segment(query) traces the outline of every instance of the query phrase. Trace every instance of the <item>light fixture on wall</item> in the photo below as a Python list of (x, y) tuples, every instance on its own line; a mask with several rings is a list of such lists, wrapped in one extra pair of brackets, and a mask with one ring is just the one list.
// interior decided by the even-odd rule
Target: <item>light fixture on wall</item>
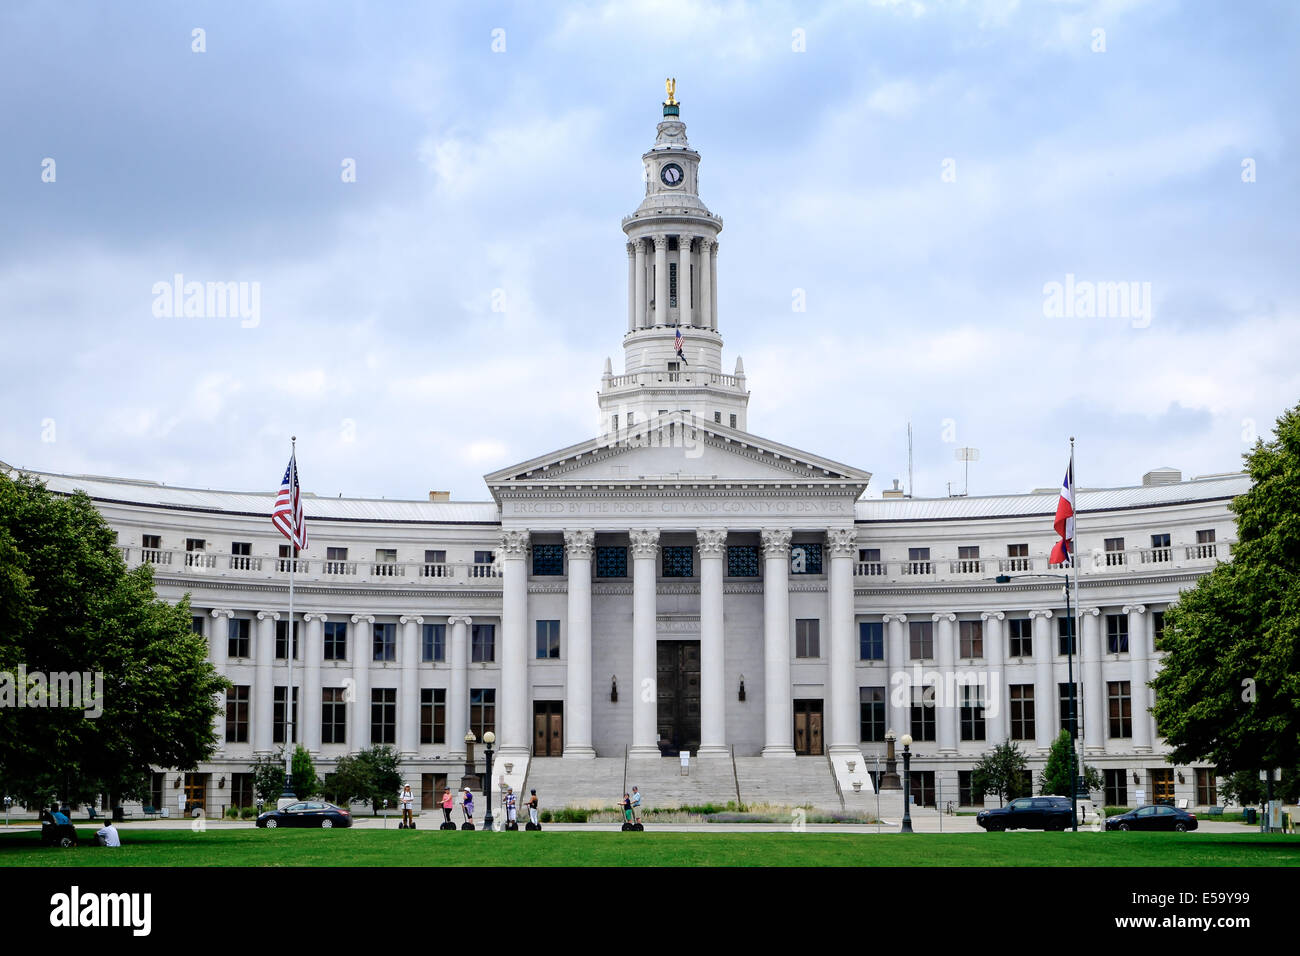
[(218, 784), (218, 790), (226, 788), (226, 777), (222, 776)]
[(1177, 774), (1178, 781), (1181, 785), (1185, 783), (1185, 778), (1184, 773), (1180, 770)]
[(746, 699), (746, 695), (744, 675), (740, 674), (739, 685), (738, 700), (743, 703)]
[(175, 780), (173, 785), (173, 789), (179, 789), (181, 785), (181, 778), (179, 775)]
[(1135, 771), (1133, 774), (1133, 784), (1140, 784), (1140, 779), (1139, 774)]
[(612, 675), (611, 680), (610, 701), (614, 703), (618, 703), (618, 691), (616, 675)]

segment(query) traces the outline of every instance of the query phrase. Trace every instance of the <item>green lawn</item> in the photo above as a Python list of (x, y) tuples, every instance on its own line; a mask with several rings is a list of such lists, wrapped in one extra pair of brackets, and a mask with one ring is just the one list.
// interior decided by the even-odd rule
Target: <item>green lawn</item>
[(93, 844), (72, 849), (41, 848), (35, 833), (0, 834), (0, 866), (494, 866), (498, 865), (587, 866), (766, 866), (1300, 866), (1300, 838), (1254, 834), (1047, 833), (878, 835), (842, 833), (747, 833), (593, 832), (489, 833), (480, 831), (306, 830), (154, 830), (122, 827), (123, 849), (95, 848), (92, 829), (78, 831)]

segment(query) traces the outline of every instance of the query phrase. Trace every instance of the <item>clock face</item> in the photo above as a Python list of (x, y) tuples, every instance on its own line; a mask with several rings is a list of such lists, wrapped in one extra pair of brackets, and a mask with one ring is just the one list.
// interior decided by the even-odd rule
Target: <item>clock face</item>
[(678, 186), (683, 182), (684, 176), (682, 168), (673, 162), (664, 166), (661, 171), (661, 179), (664, 184), (670, 186)]

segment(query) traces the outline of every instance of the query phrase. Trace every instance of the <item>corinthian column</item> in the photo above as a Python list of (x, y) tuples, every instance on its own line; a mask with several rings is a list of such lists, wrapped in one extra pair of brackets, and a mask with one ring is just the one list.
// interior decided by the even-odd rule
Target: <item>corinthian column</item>
[(1105, 690), (1102, 677), (1102, 650), (1100, 632), (1100, 607), (1082, 609), (1083, 622), (1081, 650), (1082, 690), (1084, 715), (1083, 726), (1085, 753), (1104, 754), (1107, 738), (1104, 712)]
[(791, 664), (788, 578), (790, 545), (792, 536), (791, 529), (762, 529), (761, 539), (764, 557), (764, 706), (765, 744), (761, 755), (770, 758), (793, 758), (793, 714), (791, 690)]
[(905, 696), (910, 693), (910, 684), (907, 678), (906, 635), (907, 615), (895, 613), (882, 615), (882, 620), (888, 630), (886, 649), (886, 659), (889, 679), (887, 690), (888, 698), (888, 723), (887, 728), (899, 736), (907, 732), (909, 699)]
[(635, 328), (642, 328), (646, 326), (648, 309), (647, 298), (647, 251), (643, 240), (638, 239), (634, 241), (635, 261)]
[(253, 737), (255, 754), (270, 753), (273, 749), (273, 701), (275, 625), (279, 618), (278, 612), (259, 611), (256, 616), (259, 624), (255, 651)]
[(1035, 713), (1036, 745), (1041, 750), (1048, 750), (1054, 738), (1052, 718), (1056, 711), (1056, 698), (1052, 670), (1053, 651), (1048, 622), (1053, 616), (1052, 610), (1037, 609), (1028, 612), (1032, 623), (1032, 639), (1035, 662)]
[(856, 713), (858, 702), (856, 683), (856, 659), (854, 632), (854, 599), (853, 576), (856, 553), (856, 534), (852, 528), (827, 531), (827, 544), (830, 560), (829, 588), (830, 643), (829, 654), (830, 726), (828, 735), (830, 752), (858, 752), (860, 747), (860, 732)]
[(314, 754), (318, 754), (321, 748), (322, 691), (320, 674), (323, 655), (323, 626), (327, 619), (327, 615), (315, 612), (307, 612), (302, 616), (306, 631), (305, 640), (303, 685), (302, 724), (299, 735), (305, 749)]
[(1149, 638), (1147, 631), (1146, 605), (1125, 605), (1122, 610), (1128, 615), (1132, 726), (1133, 734), (1132, 739), (1133, 749), (1138, 752), (1150, 752), (1152, 745), (1152, 718), (1149, 712), (1149, 689), (1146, 685)]
[(935, 701), (937, 732), (939, 751), (943, 753), (955, 753), (957, 749), (958, 729), (960, 710), (960, 690), (955, 684), (955, 627), (956, 615), (951, 612), (931, 614), (935, 628), (934, 640), (937, 646), (937, 662), (942, 684), (935, 688)]
[(688, 235), (678, 235), (678, 292), (679, 324), (685, 326), (692, 326), (691, 293), (691, 264), (692, 260), (691, 247), (692, 238)]
[(633, 567), (633, 739), (629, 755), (633, 757), (659, 757), (657, 729), (657, 645), (657, 579), (656, 572), (659, 532), (656, 528), (630, 531)]
[(419, 658), (420, 628), (424, 620), (421, 615), (404, 615), (398, 619), (403, 629), (400, 653), (400, 685), (398, 735), (399, 751), (405, 756), (414, 757), (419, 751), (419, 699), (417, 663)]
[(447, 724), (447, 750), (463, 758), (465, 754), (464, 738), (468, 728), (468, 691), (469, 635), (472, 618), (464, 615), (454, 615), (447, 618), (450, 632), (450, 684), (448, 689)]
[(633, 242), (627, 242), (626, 247), (628, 259), (628, 332), (633, 332), (635, 328), (636, 316), (636, 250)]
[(699, 262), (700, 266), (699, 275), (700, 296), (697, 305), (698, 325), (705, 328), (713, 328), (712, 311), (712, 281), (711, 250), (713, 243), (710, 239), (702, 237), (700, 241)]
[[(218, 673), (225, 677), (228, 652), (229, 621), (233, 619), (234, 611), (229, 609), (212, 609), (210, 615), (212, 619), (209, 632), (210, 657)], [(226, 709), (223, 703), (214, 722), (214, 732), (216, 740), (216, 751), (218, 755), (224, 753), (225, 745)]]
[(357, 614), (350, 617), (354, 632), (352, 644), (353, 662), (352, 686), (350, 695), (345, 693), (345, 701), (349, 702), (347, 718), (351, 729), (349, 752), (355, 753), (370, 746), (371, 738), (371, 708), (369, 670), (373, 655), (373, 634), (374, 614)]
[(716, 240), (711, 243), (708, 269), (710, 277), (711, 296), (709, 306), (709, 327), (717, 331), (718, 326), (717, 286), (717, 262), (718, 244)]
[(727, 534), (725, 530), (697, 531), (697, 544), (700, 562), (701, 708), (701, 742), (698, 756), (730, 756), (726, 743), (725, 720), (725, 643), (723, 584)]
[(527, 558), (530, 537), (528, 531), (504, 531), (501, 535), (502, 578), (503, 582), (502, 617), (502, 694), (499, 702), (500, 724), (499, 752), (502, 758), (525, 757), (530, 753), (531, 736), (528, 726), (528, 714), (527, 629), (528, 621), (527, 598)]
[(668, 240), (667, 235), (655, 235), (653, 239), (655, 250), (655, 309), (654, 324), (660, 326), (667, 325), (669, 320), (669, 291), (667, 254)]
[(595, 752), (592, 745), (591, 610), (591, 563), (594, 541), (594, 530), (566, 531), (564, 535), (568, 577), (566, 697), (564, 720), (565, 737), (563, 755), (572, 758), (595, 758)]
[(1004, 650), (1002, 623), (1005, 618), (1004, 612), (982, 612), (983, 630), (983, 641), (989, 678), (985, 699), (986, 739), (992, 746), (1001, 743), (1005, 736), (1004, 710), (1009, 704), (1008, 692), (1005, 685)]

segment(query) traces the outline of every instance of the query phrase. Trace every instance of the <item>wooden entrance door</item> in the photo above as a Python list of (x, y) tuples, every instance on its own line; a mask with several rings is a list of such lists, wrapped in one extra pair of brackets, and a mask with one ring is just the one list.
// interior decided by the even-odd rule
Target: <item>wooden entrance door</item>
[(1174, 781), (1173, 776), (1174, 772), (1172, 768), (1158, 768), (1151, 770), (1152, 782), (1152, 803), (1174, 806)]
[(184, 776), (185, 806), (184, 811), (186, 815), (196, 808), (202, 808), (206, 810), (206, 796), (209, 774), (205, 773), (189, 772)]
[(421, 810), (433, 811), (440, 808), (442, 793), (447, 784), (447, 773), (422, 773), (421, 778)]
[(534, 701), (534, 735), (533, 756), (561, 756), (563, 748), (563, 701)]
[(823, 754), (823, 699), (795, 699), (793, 703), (794, 707), (794, 747), (796, 754), (818, 756)]
[(659, 641), (657, 647), (657, 720), (660, 750), (662, 755), (675, 757), (682, 751), (698, 752), (700, 741), (700, 647), (698, 641)]

